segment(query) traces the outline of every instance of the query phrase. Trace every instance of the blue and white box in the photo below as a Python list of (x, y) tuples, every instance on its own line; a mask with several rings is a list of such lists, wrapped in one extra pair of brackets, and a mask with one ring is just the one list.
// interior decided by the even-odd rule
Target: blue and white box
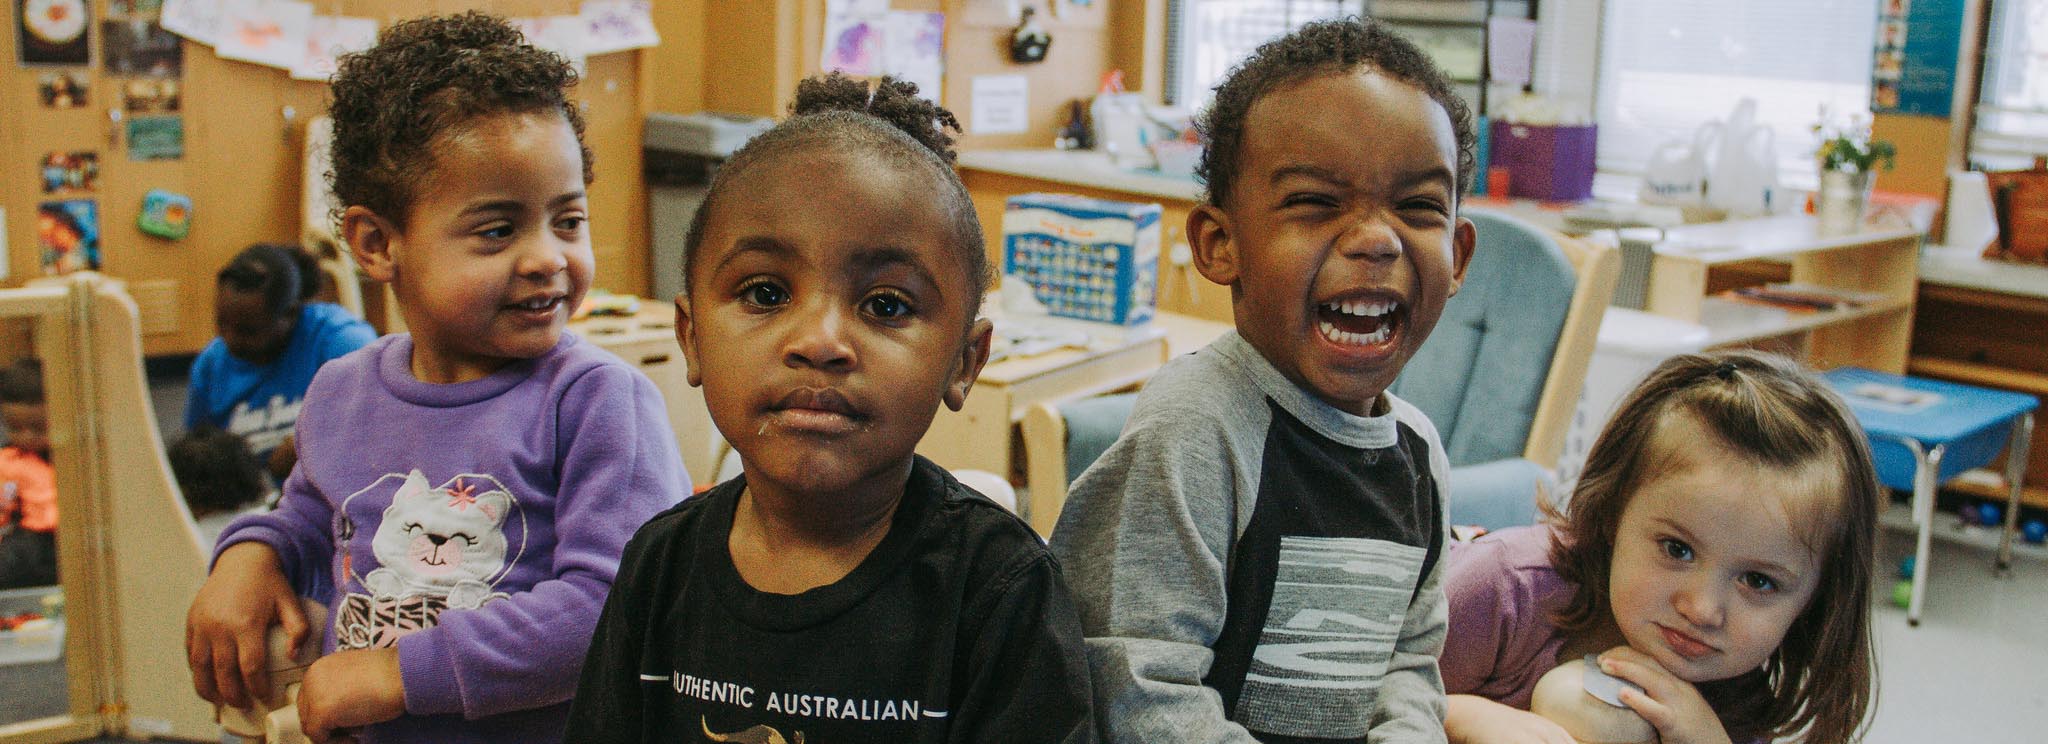
[(1155, 312), (1162, 207), (1155, 203), (1133, 203), (1094, 199), (1065, 194), (1029, 193), (1008, 198), (1003, 221), (1004, 274), (1020, 278), (1033, 288), (1035, 296), (1054, 315), (1126, 325), (1147, 323)]

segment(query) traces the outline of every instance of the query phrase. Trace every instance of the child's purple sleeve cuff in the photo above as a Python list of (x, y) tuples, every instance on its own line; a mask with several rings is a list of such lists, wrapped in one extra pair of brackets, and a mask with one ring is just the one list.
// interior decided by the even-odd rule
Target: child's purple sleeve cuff
[(399, 639), (396, 645), (407, 713), (413, 715), (460, 714), (464, 712), (460, 687), (456, 678), (456, 667), (449, 648), (441, 640), (445, 634), (429, 631), (411, 633)]

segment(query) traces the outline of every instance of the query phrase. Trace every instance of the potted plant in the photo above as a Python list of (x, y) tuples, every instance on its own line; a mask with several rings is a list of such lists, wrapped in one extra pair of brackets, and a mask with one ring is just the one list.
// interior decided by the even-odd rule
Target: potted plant
[(1814, 212), (1824, 232), (1852, 232), (1860, 225), (1873, 183), (1873, 172), (1880, 168), (1888, 171), (1894, 164), (1896, 150), (1891, 142), (1872, 138), (1867, 115), (1853, 116), (1845, 127), (1831, 124), (1824, 108), (1821, 121), (1812, 128), (1820, 142), (1815, 153), (1819, 179)]

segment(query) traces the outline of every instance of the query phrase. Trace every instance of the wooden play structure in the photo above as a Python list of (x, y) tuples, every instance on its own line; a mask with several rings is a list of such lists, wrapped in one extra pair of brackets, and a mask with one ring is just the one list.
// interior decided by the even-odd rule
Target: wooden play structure
[(184, 654), (184, 616), (205, 574), (207, 551), (168, 467), (145, 380), (137, 307), (121, 282), (87, 272), (22, 288), (0, 290), (0, 323), (26, 328), (31, 351), (43, 360), (46, 402), (62, 517), (58, 537), (67, 631), (63, 650), (69, 706), (64, 714), (0, 726), (0, 744), (67, 742), (104, 736), (220, 741), (211, 707), (194, 694)]

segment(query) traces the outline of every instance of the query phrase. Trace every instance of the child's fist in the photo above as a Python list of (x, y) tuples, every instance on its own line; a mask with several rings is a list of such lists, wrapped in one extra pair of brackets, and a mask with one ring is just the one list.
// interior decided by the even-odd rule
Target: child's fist
[(195, 692), (208, 702), (238, 708), (248, 708), (255, 699), (272, 697), (266, 636), (272, 624), (281, 626), (295, 652), (306, 644), (309, 626), (297, 598), (276, 563), (276, 552), (261, 543), (245, 542), (223, 551), (188, 612), (186, 646)]
[(342, 740), (343, 730), (388, 721), (406, 713), (403, 683), (396, 648), (342, 651), (323, 657), (308, 669), (301, 685), (297, 713), (305, 732), (315, 743)]
[(1599, 662), (1602, 671), (1638, 685), (1643, 690), (1622, 689), (1620, 700), (1655, 727), (1663, 744), (1730, 744), (1730, 740), (1718, 717), (1694, 685), (1671, 674), (1650, 656), (1626, 646), (1612, 649), (1600, 655)]

